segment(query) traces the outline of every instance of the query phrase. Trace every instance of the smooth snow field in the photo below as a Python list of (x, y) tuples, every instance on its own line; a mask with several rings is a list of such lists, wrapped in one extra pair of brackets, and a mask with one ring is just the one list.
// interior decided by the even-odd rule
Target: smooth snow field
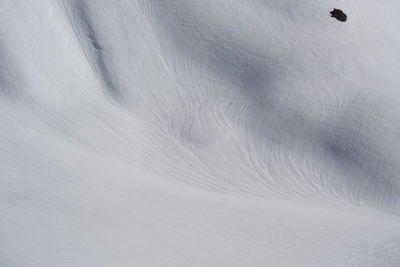
[(400, 0), (0, 0), (0, 267), (235, 267), (400, 267)]

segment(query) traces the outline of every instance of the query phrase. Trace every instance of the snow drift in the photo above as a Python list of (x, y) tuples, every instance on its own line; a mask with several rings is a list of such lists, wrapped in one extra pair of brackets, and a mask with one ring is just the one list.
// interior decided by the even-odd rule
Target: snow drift
[[(125, 0), (37, 0), (1, 0), (0, 8), (0, 266), (348, 266), (400, 266), (400, 95), (399, 91), (400, 77), (400, 2), (393, 0), (376, 1), (208, 0), (201, 1)], [(334, 8), (341, 8), (348, 16), (346, 22), (340, 22), (329, 15)]]

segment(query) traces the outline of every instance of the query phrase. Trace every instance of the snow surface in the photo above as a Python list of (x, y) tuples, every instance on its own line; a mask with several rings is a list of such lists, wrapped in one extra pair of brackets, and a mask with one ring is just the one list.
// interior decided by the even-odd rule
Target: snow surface
[[(36, 0), (0, 0), (0, 267), (202, 266), (397, 267), (400, 263), (400, 0)], [(332, 8), (340, 8), (349, 16), (345, 24), (329, 16)]]

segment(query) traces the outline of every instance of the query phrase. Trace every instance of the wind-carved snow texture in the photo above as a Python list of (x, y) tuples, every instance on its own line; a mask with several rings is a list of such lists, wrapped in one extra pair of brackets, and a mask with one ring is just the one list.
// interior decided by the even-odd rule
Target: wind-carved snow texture
[[(219, 80), (225, 81), (232, 87), (239, 87), (242, 101), (250, 102), (245, 108), (251, 119), (250, 125), (244, 125), (254, 134), (263, 136), (272, 135), (271, 131), (276, 132), (279, 137), (273, 141), (277, 143), (284, 141), (278, 139), (287, 139), (306, 144), (311, 147), (321, 147), (322, 151), (321, 157), (336, 163), (335, 170), (344, 171), (340, 177), (345, 177), (340, 181), (355, 201), (363, 201), (373, 204), (383, 203), (388, 207), (397, 209), (399, 204), (399, 181), (397, 177), (399, 173), (396, 164), (396, 160), (385, 159), (385, 152), (378, 145), (379, 139), (363, 140), (360, 132), (366, 132), (356, 122), (362, 123), (362, 118), (350, 118), (358, 115), (353, 112), (346, 113), (339, 121), (333, 122), (331, 126), (322, 130), (311, 122), (304, 119), (302, 114), (291, 112), (289, 106), (274, 108), (274, 95), (280, 94), (279, 88), (274, 81), (278, 79), (277, 74), (283, 71), (279, 64), (267, 59), (270, 52), (250, 46), (248, 39), (235, 39), (233, 25), (222, 26), (212, 24), (212, 20), (206, 16), (201, 20), (196, 12), (196, 8), (185, 1), (166, 2), (162, 1), (150, 1), (150, 7), (156, 23), (170, 40), (173, 49), (180, 53), (189, 61), (197, 65), (206, 65), (205, 69)], [(309, 136), (314, 136), (322, 134), (321, 139), (310, 140)], [(293, 177), (299, 174), (293, 173)], [(341, 179), (335, 176), (335, 180)]]
[(205, 70), (233, 87), (238, 87), (245, 97), (260, 97), (264, 99), (272, 88), (271, 84), (274, 78), (274, 74), (277, 70), (278, 66), (271, 64), (265, 56), (265, 50), (264, 52), (256, 46), (243, 39), (237, 38), (232, 34), (232, 25), (211, 25), (206, 22), (207, 17), (201, 18), (196, 12), (195, 7), (191, 7), (190, 2), (180, 1), (171, 2), (159, 1), (150, 1), (150, 8), (154, 13), (154, 22), (161, 28), (161, 32), (165, 34), (167, 39), (172, 43), (177, 52), (182, 54), (186, 58), (198, 65), (207, 64)]
[[(0, 264), (7, 267), (46, 266), (371, 266), (394, 267), (399, 266), (400, 200), (400, 95), (398, 91), (400, 62), (399, 3), (394, 0), (311, 1), (253, 0), (138, 0), (42, 0), (38, 1), (2, 0), (0, 11)], [(335, 6), (352, 16), (346, 23), (339, 23), (327, 15)]]

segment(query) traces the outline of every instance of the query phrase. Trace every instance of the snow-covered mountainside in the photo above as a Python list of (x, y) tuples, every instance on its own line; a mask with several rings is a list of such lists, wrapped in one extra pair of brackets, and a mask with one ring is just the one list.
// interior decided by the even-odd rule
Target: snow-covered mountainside
[[(399, 267), (400, 263), (400, 21), (400, 0), (26, 0), (0, 0), (0, 267), (86, 267), (175, 266), (342, 267)], [(330, 16), (334, 7), (346, 13), (346, 22)]]

